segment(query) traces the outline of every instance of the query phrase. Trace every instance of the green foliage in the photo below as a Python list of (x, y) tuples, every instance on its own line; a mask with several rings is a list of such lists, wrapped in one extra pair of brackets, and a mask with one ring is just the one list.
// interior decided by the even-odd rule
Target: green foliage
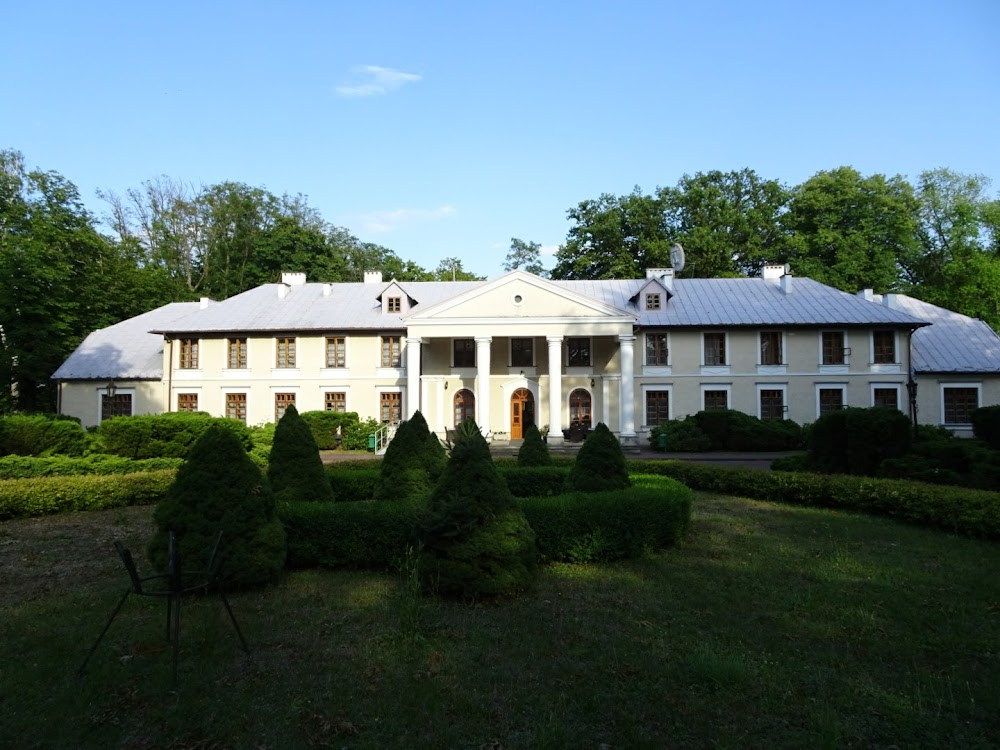
[(202, 559), (219, 530), (225, 534), (223, 578), (229, 583), (240, 586), (250, 586), (275, 580), (282, 570), (286, 553), (286, 534), (276, 513), (274, 496), (262, 473), (251, 460), (234, 432), (221, 425), (212, 425), (198, 440), (163, 500), (157, 505), (154, 515), (158, 530), (147, 547), (148, 557), (160, 571), (165, 570), (168, 532), (176, 532), (182, 558), (190, 560)]
[(693, 417), (688, 417), (682, 420), (671, 420), (652, 429), (650, 435), (651, 446), (659, 449), (660, 435), (666, 435), (665, 451), (682, 452), (701, 452), (711, 450), (712, 446), (711, 440), (698, 426)]
[(4, 480), (0, 482), (0, 519), (38, 515), (66, 511), (98, 510), (133, 505), (151, 504), (159, 501), (166, 493), (174, 480), (176, 472), (172, 470), (155, 471), (99, 476), (62, 476)]
[(624, 455), (617, 439), (603, 423), (599, 423), (590, 433), (584, 442), (567, 477), (565, 486), (567, 491), (588, 492), (596, 492), (620, 489), (630, 486)]
[(669, 476), (696, 490), (798, 505), (836, 508), (892, 517), (919, 525), (936, 527), (973, 538), (1000, 539), (1000, 493), (962, 488), (932, 486), (919, 482), (840, 475), (763, 471), (754, 469), (721, 467), (677, 461), (632, 461), (632, 471)]
[(525, 432), (523, 442), (517, 454), (517, 461), (519, 466), (550, 466), (552, 461), (547, 444), (543, 441), (539, 429), (532, 423)]
[(830, 171), (821, 171), (795, 189), (782, 223), (792, 235), (794, 248), (788, 257), (797, 273), (851, 293), (866, 287), (882, 292), (894, 290), (897, 286), (900, 261), (911, 259), (916, 252), (916, 201), (912, 186), (901, 177), (888, 178), (878, 173), (865, 178), (852, 167), (841, 167)]
[(427, 497), (443, 469), (445, 456), (444, 449), (435, 435), (431, 434), (422, 415), (418, 411), (409, 419), (401, 422), (388, 446), (381, 464), (381, 477), (374, 496), (378, 500), (421, 500)]
[(312, 432), (306, 423), (299, 415), (294, 405), (289, 405), (277, 425), (270, 454), (267, 476), (277, 502), (300, 501), (333, 501), (333, 495)]
[(385, 569), (396, 568), (413, 540), (413, 530), (422, 511), (422, 505), (413, 502), (404, 501), (396, 503), (344, 502), (322, 504), (318, 503), (290, 502), (280, 507), (279, 514), (288, 534), (288, 564), (292, 567), (347, 567)]
[(914, 443), (910, 453), (904, 456), (883, 460), (878, 468), (879, 476), (912, 480), (937, 484), (946, 484), (990, 490), (1000, 489), (1000, 452), (991, 449), (980, 441), (955, 438), (945, 430), (948, 438), (924, 439)]
[(805, 438), (801, 426), (790, 420), (761, 420), (756, 417), (734, 410), (709, 410), (678, 420), (672, 420), (651, 430), (650, 441), (653, 447), (658, 447), (659, 436), (665, 433), (667, 437), (666, 451), (683, 452), (727, 451), (764, 451), (793, 450), (803, 447)]
[(249, 428), (250, 432), (250, 447), (248, 451), (251, 458), (259, 468), (264, 469), (268, 466), (270, 454), (272, 448), (276, 427), (276, 423), (266, 423)]
[(534, 534), (492, 462), (487, 444), (476, 425), (470, 420), (458, 427), (450, 458), (439, 483), (430, 496), (426, 511), (417, 528), (422, 546), (419, 561), (421, 582), (425, 588), (444, 594), (461, 596), (496, 595), (524, 588), (534, 579), (536, 558)]
[(368, 442), (369, 435), (375, 433), (381, 425), (374, 417), (363, 421), (351, 422), (344, 426), (342, 446), (345, 450), (368, 450), (369, 443)]
[(328, 466), (326, 470), (335, 498), (339, 501), (361, 501), (374, 499), (375, 491), (381, 480), (381, 470), (379, 466), (370, 461), (366, 461), (367, 466), (356, 468), (346, 468), (336, 463)]
[(134, 459), (169, 457), (185, 457), (196, 442), (211, 426), (218, 425), (232, 432), (246, 449), (250, 449), (252, 445), (249, 428), (240, 420), (213, 417), (205, 412), (174, 412), (155, 415), (120, 417), (103, 420), (98, 429), (98, 442), (102, 452)]
[(810, 466), (817, 470), (830, 473), (846, 473), (873, 476), (878, 472), (878, 467), (884, 460), (902, 457), (909, 451), (912, 434), (912, 426), (907, 416), (898, 410), (885, 407), (873, 407), (868, 409), (848, 408), (833, 411), (820, 417), (812, 426), (809, 434), (808, 461)]
[(69, 456), (82, 456), (89, 444), (88, 435), (77, 420), (45, 415), (12, 415), (0, 418), (0, 455), (36, 456), (57, 454)]
[(51, 476), (95, 475), (125, 474), (178, 468), (182, 463), (182, 459), (156, 459), (132, 460), (114, 456), (93, 454), (85, 457), (77, 458), (62, 456), (43, 457), (7, 456), (0, 458), (0, 479), (9, 479)]
[(507, 485), (512, 495), (518, 498), (557, 495), (562, 493), (565, 485), (568, 469), (561, 466), (518, 466), (514, 467), (508, 466), (498, 466), (497, 470)]
[(526, 242), (517, 238), (512, 238), (510, 248), (504, 263), (504, 271), (511, 271), (522, 268), (526, 272), (541, 276), (547, 275), (541, 261), (541, 244), (534, 242)]
[(319, 450), (330, 450), (338, 448), (340, 443), (341, 432), (348, 424), (356, 424), (359, 420), (358, 414), (352, 412), (344, 413), (333, 411), (307, 411), (300, 415), (311, 431)]
[(1000, 450), (1000, 404), (986, 407), (981, 407), (973, 411), (972, 416), (973, 431), (976, 438), (984, 442), (994, 449)]
[(580, 563), (641, 557), (668, 546), (679, 540), (690, 524), (692, 491), (677, 481), (660, 480), (651, 487), (633, 487), (629, 489), (594, 493), (576, 493), (547, 497), (525, 498), (519, 503), (537, 535), (539, 554), (543, 560)]

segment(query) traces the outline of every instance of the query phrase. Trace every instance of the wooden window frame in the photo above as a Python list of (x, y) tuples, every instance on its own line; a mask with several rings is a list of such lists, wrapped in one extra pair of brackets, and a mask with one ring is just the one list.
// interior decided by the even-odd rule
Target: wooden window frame
[(783, 338), (781, 331), (760, 331), (759, 343), (760, 345), (759, 351), (760, 359), (759, 363), (763, 366), (775, 366), (784, 365)]
[(179, 338), (179, 369), (198, 369), (199, 365), (199, 339), (195, 338)]
[[(705, 411), (718, 410), (725, 410), (730, 408), (729, 403), (729, 398), (730, 394), (728, 389), (705, 387), (702, 392), (702, 408)], [(718, 394), (722, 394), (721, 405), (717, 402), (719, 398)], [(714, 402), (710, 406), (710, 400)]]
[(289, 405), (297, 406), (297, 394), (293, 392), (274, 393), (274, 409), (275, 423), (277, 423), (284, 414)]
[[(510, 357), (511, 367), (535, 367), (534, 346), (534, 338), (530, 337), (512, 337), (510, 340)], [(526, 349), (521, 346), (515, 346), (515, 342), (521, 342), (522, 346), (526, 341), (528, 345)], [(514, 356), (518, 354), (523, 361), (518, 361), (518, 356)], [(524, 357), (526, 351), (528, 356)]]
[(474, 393), (470, 389), (461, 388), (456, 391), (452, 401), (453, 413), (454, 427), (459, 427), (462, 422), (468, 419), (475, 419), (475, 412), (476, 406)]
[(276, 369), (294, 369), (296, 366), (296, 337), (276, 337), (275, 364)]
[(821, 364), (827, 366), (833, 366), (846, 365), (850, 350), (846, 345), (846, 334), (842, 331), (821, 331)]
[(381, 367), (386, 368), (398, 368), (402, 367), (402, 337), (399, 335), (382, 335), (380, 338), (380, 357)]
[(400, 313), (402, 309), (401, 297), (397, 296), (393, 296), (391, 297), (387, 297), (386, 302), (386, 309), (387, 313)]
[(198, 393), (177, 393), (177, 412), (198, 412)]
[[(966, 425), (971, 424), (971, 413), (981, 405), (981, 388), (975, 384), (942, 384), (941, 389), (942, 418), (945, 425)], [(965, 403), (958, 402), (954, 399), (965, 397)]]
[[(225, 393), (225, 416), (233, 419), (237, 419), (246, 423), (247, 419), (247, 395), (244, 391), (237, 393)], [(231, 415), (231, 411), (236, 413)]]
[(872, 364), (899, 364), (896, 355), (896, 335), (894, 331), (872, 331)]
[(455, 368), (474, 368), (476, 365), (476, 344), (474, 338), (455, 338), (452, 343), (452, 366)]
[[(645, 413), (645, 424), (648, 426), (654, 426), (666, 423), (670, 420), (670, 389), (657, 390), (651, 389), (645, 391), (644, 395)], [(655, 408), (651, 410), (651, 403)]]
[(324, 405), (326, 411), (341, 413), (346, 413), (347, 409), (346, 404), (346, 391), (329, 391), (324, 393)]
[[(394, 423), (402, 420), (402, 393), (398, 391), (384, 391), (379, 393), (379, 419), (383, 424), (388, 423)], [(388, 411), (388, 420), (385, 417)]]
[(782, 388), (773, 388), (761, 387), (758, 392), (759, 409), (760, 419), (763, 421), (778, 421), (784, 419), (787, 408), (785, 401), (786, 391)]
[(645, 309), (648, 311), (660, 311), (662, 308), (662, 297), (661, 293), (645, 293)]
[(333, 369), (343, 369), (347, 367), (346, 341), (346, 336), (327, 336), (325, 341), (326, 357), (326, 368)]
[(228, 369), (247, 369), (248, 365), (248, 341), (247, 337), (235, 337), (231, 338), (227, 338), (227, 361)]
[(705, 332), (703, 335), (703, 357), (705, 366), (716, 367), (728, 365), (727, 337), (725, 332)]
[(646, 366), (669, 366), (669, 334), (665, 333), (654, 333), (645, 333), (646, 340), (645, 353), (645, 362)]

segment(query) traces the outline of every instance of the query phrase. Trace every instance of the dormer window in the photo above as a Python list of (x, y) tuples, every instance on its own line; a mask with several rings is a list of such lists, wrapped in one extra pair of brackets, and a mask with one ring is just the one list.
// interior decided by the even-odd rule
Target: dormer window
[(645, 309), (648, 311), (657, 311), (661, 310), (661, 293), (647, 293), (645, 296)]
[(400, 313), (402, 308), (401, 303), (401, 297), (388, 297), (386, 303), (386, 311), (389, 313)]

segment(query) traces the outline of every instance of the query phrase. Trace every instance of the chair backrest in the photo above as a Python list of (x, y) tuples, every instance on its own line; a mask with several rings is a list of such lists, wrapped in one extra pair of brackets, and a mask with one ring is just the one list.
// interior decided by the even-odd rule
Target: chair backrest
[(119, 541), (115, 541), (114, 545), (128, 573), (132, 583), (133, 591), (137, 594), (142, 594), (142, 582), (130, 551)]

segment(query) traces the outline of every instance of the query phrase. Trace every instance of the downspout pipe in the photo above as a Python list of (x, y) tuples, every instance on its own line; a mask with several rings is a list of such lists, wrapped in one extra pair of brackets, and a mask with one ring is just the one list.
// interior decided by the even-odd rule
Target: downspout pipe
[(172, 382), (173, 360), (173, 339), (168, 339), (168, 353), (169, 353), (167, 366), (168, 376), (167, 386), (168, 385), (166, 412), (172, 412)]
[(908, 380), (906, 386), (908, 395), (910, 416), (913, 428), (913, 436), (916, 441), (918, 434), (917, 411), (917, 384), (915, 380), (913, 366), (913, 359), (912, 336), (915, 329), (911, 328), (908, 333)]

